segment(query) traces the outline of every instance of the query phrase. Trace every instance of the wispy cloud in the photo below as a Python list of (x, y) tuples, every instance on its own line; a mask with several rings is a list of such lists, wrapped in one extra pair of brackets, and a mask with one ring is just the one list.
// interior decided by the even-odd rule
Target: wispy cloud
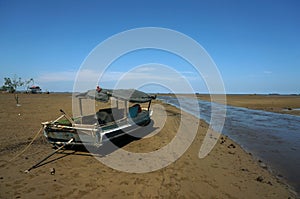
[(272, 71), (263, 71), (264, 74), (272, 74)]
[(83, 81), (91, 81), (91, 79), (98, 79), (99, 77), (99, 76), (95, 71), (89, 70), (82, 70), (78, 71), (67, 71), (49, 72), (45, 72), (38, 76), (37, 81), (46, 83), (49, 82), (66, 82), (75, 81), (77, 76), (78, 72), (80, 72), (80, 80)]
[(182, 79), (187, 79), (191, 80), (196, 77), (198, 76), (193, 73), (193, 72), (186, 71), (182, 72), (179, 72), (167, 67), (161, 66), (160, 67), (156, 66), (151, 67), (149, 66), (144, 66), (146, 67), (142, 67), (131, 70), (127, 72), (108, 72), (106, 73), (102, 76), (100, 81), (124, 81), (122, 82), (131, 81), (143, 81), (164, 82), (171, 81), (176, 82), (184, 80)]
[(199, 75), (193, 73), (189, 71), (178, 72), (171, 68), (160, 66), (144, 66), (133, 69), (127, 72), (117, 71), (107, 71), (102, 75), (95, 71), (86, 69), (78, 71), (68, 71), (50, 72), (46, 72), (40, 75), (36, 80), (41, 83), (47, 84), (58, 83), (65, 84), (63, 83), (74, 84), (74, 86), (76, 81), (76, 87), (81, 91), (95, 87), (96, 84), (112, 87), (127, 88), (135, 88), (142, 87), (148, 84), (154, 84), (161, 85), (168, 88), (179, 90), (186, 90), (186, 87), (189, 87), (191, 81), (199, 80)]
[(35, 79), (39, 82), (45, 83), (50, 82), (59, 82), (74, 81), (75, 75), (76, 77), (76, 72), (74, 71), (61, 71), (57, 72), (45, 72), (43, 73)]

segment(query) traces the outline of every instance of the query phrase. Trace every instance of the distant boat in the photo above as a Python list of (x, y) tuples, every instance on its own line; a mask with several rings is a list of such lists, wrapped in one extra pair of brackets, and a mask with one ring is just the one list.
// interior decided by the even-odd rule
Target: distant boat
[[(151, 120), (152, 111), (150, 109), (151, 101), (156, 98), (156, 96), (152, 96), (140, 91), (133, 89), (119, 89), (115, 90), (107, 89), (101, 89), (97, 90), (90, 90), (84, 93), (81, 93), (75, 96), (78, 99), (79, 105), (80, 116), (76, 118), (72, 118), (69, 116), (62, 110), (63, 115), (53, 121), (42, 122), (44, 133), (47, 140), (54, 145), (59, 146), (69, 144), (81, 145), (85, 144), (99, 147), (106, 141), (123, 135), (129, 132), (131, 132), (149, 124)], [(110, 98), (114, 98), (116, 101), (115, 107), (101, 109), (94, 114), (82, 116), (82, 100), (91, 99), (102, 102), (109, 102)], [(140, 103), (148, 103), (147, 107), (142, 108)], [(120, 108), (119, 105), (119, 101), (123, 101), (124, 107)], [(134, 105), (129, 107), (129, 102)]]
[(29, 88), (31, 93), (36, 94), (37, 93), (41, 93), (42, 91), (40, 87), (38, 86), (32, 86), (30, 87)]

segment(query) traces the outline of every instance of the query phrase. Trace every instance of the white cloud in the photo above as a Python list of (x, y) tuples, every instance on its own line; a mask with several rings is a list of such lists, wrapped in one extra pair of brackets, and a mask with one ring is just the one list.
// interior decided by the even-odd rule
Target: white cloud
[[(121, 73), (117, 73), (118, 78), (115, 81), (114, 85), (118, 88), (139, 88), (147, 86), (159, 85), (175, 92), (181, 92), (185, 91), (187, 92), (191, 90), (190, 84), (191, 78), (195, 77), (192, 73), (186, 72), (182, 73), (177, 71), (170, 67), (164, 65), (158, 64), (146, 64), (148, 65), (143, 65), (126, 72)], [(109, 72), (107, 76), (111, 75)], [(105, 77), (103, 80), (107, 80)], [(104, 78), (106, 74), (105, 73)]]
[[(104, 87), (114, 87), (118, 85), (118, 87), (127, 88), (136, 88), (152, 84), (162, 85), (168, 88), (178, 88), (178, 90), (185, 90), (185, 87), (191, 83), (189, 82), (199, 79), (200, 76), (190, 71), (178, 72), (171, 68), (160, 65), (145, 65), (133, 69), (127, 72), (117, 71), (107, 71), (102, 75), (95, 71), (87, 69), (82, 70), (78, 71), (72, 71), (46, 72), (39, 76), (36, 80), (43, 84), (63, 85), (64, 84), (72, 85), (76, 82), (76, 90), (84, 91), (85, 90), (94, 88), (98, 83)], [(55, 88), (52, 90), (56, 90)]]
[(272, 74), (272, 71), (263, 71), (264, 74)]
[[(57, 72), (45, 72), (38, 76), (37, 81), (42, 82), (46, 82), (44, 83), (51, 82), (66, 82), (75, 81), (78, 71), (59, 71)], [(90, 70), (81, 70), (80, 73), (80, 80), (89, 82), (87, 81), (95, 80), (99, 79), (100, 76), (94, 71)]]
[(46, 72), (37, 77), (36, 81), (46, 83), (49, 82), (59, 82), (74, 81), (75, 75), (76, 77), (76, 72), (72, 71), (61, 71), (57, 72)]

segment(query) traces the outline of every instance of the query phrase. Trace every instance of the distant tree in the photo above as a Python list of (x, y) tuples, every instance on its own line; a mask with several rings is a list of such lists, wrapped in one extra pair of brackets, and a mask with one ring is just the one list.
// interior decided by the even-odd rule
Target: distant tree
[(2, 89), (7, 91), (11, 93), (14, 93), (17, 89), (19, 87), (23, 85), (24, 83), (23, 81), (22, 83), (21, 77), (17, 78), (16, 74), (12, 79), (8, 77), (5, 77), (4, 80), (4, 86), (3, 84)]
[[(24, 86), (26, 90), (27, 91), (28, 91), (30, 83), (34, 84), (34, 82), (33, 78), (31, 78), (28, 80), (22, 81), (21, 77), (17, 77), (15, 74), (14, 77), (12, 79), (8, 77), (5, 77), (4, 80), (4, 84), (0, 89), (0, 90), (7, 91), (11, 93), (14, 93), (17, 89), (19, 87)], [(22, 106), (19, 103), (19, 98), (18, 94), (15, 94), (14, 99), (15, 97), (16, 105), (18, 106)]]
[(1, 88), (1, 90), (6, 91), (13, 92), (13, 87), (11, 85), (12, 83), (10, 78), (6, 78), (5, 76), (4, 80), (4, 84)]
[(28, 91), (29, 88), (31, 83), (34, 84), (34, 82), (33, 78), (31, 78), (28, 80), (22, 81), (21, 77), (17, 77), (15, 74), (13, 78), (5, 77), (4, 80), (4, 84), (1, 88), (1, 90), (7, 91), (11, 93), (13, 93), (18, 89), (16, 88), (24, 86), (26, 91)]
[(24, 86), (27, 93), (29, 89), (30, 88), (30, 84), (33, 85), (34, 83), (34, 79), (32, 78), (28, 79), (30, 80), (25, 80), (24, 82)]

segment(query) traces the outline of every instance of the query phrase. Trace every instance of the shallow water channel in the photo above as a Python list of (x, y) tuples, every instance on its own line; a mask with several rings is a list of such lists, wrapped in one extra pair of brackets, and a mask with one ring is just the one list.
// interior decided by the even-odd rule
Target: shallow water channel
[[(299, 194), (300, 192), (300, 116), (296, 116), (292, 115), (275, 113), (258, 110), (253, 110), (245, 108), (221, 105), (222, 104), (214, 104), (217, 108), (222, 109), (226, 108), (226, 114), (225, 123), (221, 133), (228, 136), (240, 145), (247, 151), (252, 153), (256, 157), (262, 160), (278, 175), (282, 176), (287, 180), (289, 184), (293, 186)], [(200, 100), (196, 100), (199, 105), (200, 115), (191, 104), (195, 104), (195, 99), (181, 97), (177, 99), (169, 96), (159, 96), (158, 99), (164, 102), (175, 106), (209, 123), (211, 118), (211, 102)], [(213, 123), (212, 126), (214, 130)]]

